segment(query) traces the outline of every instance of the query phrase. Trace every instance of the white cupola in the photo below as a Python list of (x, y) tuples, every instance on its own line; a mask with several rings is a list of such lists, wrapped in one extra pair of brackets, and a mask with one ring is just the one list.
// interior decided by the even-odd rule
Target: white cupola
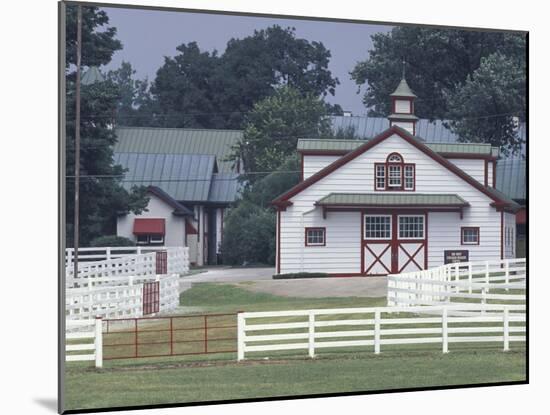
[(414, 101), (417, 96), (413, 93), (405, 79), (405, 74), (403, 69), (403, 75), (401, 80), (395, 91), (390, 95), (391, 101), (391, 113), (388, 117), (390, 123), (390, 127), (394, 125), (403, 128), (415, 136), (416, 130), (416, 123), (418, 119), (414, 114)]

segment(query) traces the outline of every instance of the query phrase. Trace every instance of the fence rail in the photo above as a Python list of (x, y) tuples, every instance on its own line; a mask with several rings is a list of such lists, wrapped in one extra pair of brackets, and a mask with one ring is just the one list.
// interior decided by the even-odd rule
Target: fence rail
[(436, 268), (421, 271), (392, 275), (388, 275), (388, 282), (387, 301), (389, 306), (436, 305), (443, 302), (458, 301), (468, 301), (486, 304), (490, 301), (496, 301), (510, 304), (525, 302), (526, 274), (526, 259), (507, 259), (495, 261), (457, 263), (444, 265)]
[(142, 317), (144, 313), (143, 304), (143, 284), (147, 282), (159, 282), (159, 312), (167, 312), (177, 307), (179, 303), (179, 278), (177, 274), (163, 276), (157, 275), (135, 277), (131, 276), (123, 277), (107, 277), (107, 285), (97, 285), (89, 284), (81, 288), (66, 288), (66, 318), (71, 319), (89, 319), (99, 315), (104, 318)]
[(247, 312), (238, 314), (238, 360), (244, 360), (247, 353), (298, 350), (307, 350), (310, 357), (314, 357), (317, 350), (322, 349), (369, 347), (376, 353), (380, 353), (382, 346), (393, 345), (440, 343), (444, 353), (448, 352), (450, 343), (460, 343), (497, 342), (502, 343), (504, 351), (508, 350), (511, 342), (525, 341), (525, 305), (479, 305), (451, 305), (408, 307), (390, 307), (308, 310), (269, 312)]
[[(158, 251), (176, 249), (180, 249), (180, 247), (148, 246), (133, 246), (128, 247), (82, 247), (78, 248), (79, 260), (79, 267), (84, 265), (88, 262), (93, 262), (114, 259), (130, 255), (139, 255), (149, 253), (153, 253)], [(65, 253), (65, 264), (66, 268), (73, 268), (74, 248), (66, 248)]]
[(73, 321), (75, 320), (66, 320), (66, 336), (65, 357), (66, 361), (94, 361), (97, 368), (101, 368), (103, 363), (103, 348), (102, 321), (101, 317), (96, 319)]
[[(116, 257), (111, 252), (106, 259), (102, 259), (108, 254), (94, 255), (86, 257), (100, 258), (101, 260), (90, 261), (79, 263), (78, 275), (74, 276), (74, 269), (70, 266), (66, 267), (66, 284), (70, 287), (77, 285), (99, 283), (106, 284), (105, 278), (127, 276), (151, 276), (159, 273), (174, 274), (181, 274), (189, 271), (189, 249), (186, 247), (166, 248), (162, 250), (150, 251), (144, 251), (144, 248), (137, 247), (131, 251), (127, 248), (123, 251), (119, 249)], [(165, 252), (166, 254), (162, 256), (163, 261), (166, 261), (165, 272), (159, 272), (158, 255)], [(79, 255), (81, 250), (96, 250), (99, 248), (80, 248)], [(103, 248), (107, 252), (116, 248)], [(100, 252), (98, 251), (83, 251), (86, 252)], [(127, 252), (123, 256), (121, 252)], [(73, 263), (72, 260), (67, 263)], [(132, 253), (135, 251), (140, 253)]]

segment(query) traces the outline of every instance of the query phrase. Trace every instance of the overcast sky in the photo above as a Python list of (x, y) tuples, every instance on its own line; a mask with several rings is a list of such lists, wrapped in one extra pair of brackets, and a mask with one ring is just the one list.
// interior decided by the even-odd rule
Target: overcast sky
[(286, 27), (296, 27), (296, 37), (322, 42), (331, 52), (332, 56), (329, 67), (332, 72), (340, 81), (334, 97), (329, 96), (328, 101), (340, 104), (344, 110), (352, 111), (354, 115), (364, 114), (366, 110), (362, 103), (362, 94), (357, 94), (357, 86), (350, 78), (349, 73), (358, 61), (365, 59), (372, 44), (370, 36), (377, 32), (388, 32), (392, 26), (309, 21), (271, 18), (218, 15), (132, 9), (104, 8), (109, 16), (111, 25), (117, 28), (117, 36), (123, 44), (123, 49), (115, 53), (107, 69), (116, 69), (123, 60), (130, 62), (137, 72), (137, 77), (154, 80), (156, 71), (163, 63), (165, 56), (174, 56), (178, 45), (196, 40), (201, 50), (211, 51), (215, 49), (221, 54), (224, 50), (228, 40), (232, 38), (242, 38), (252, 34), (255, 29), (261, 29), (276, 24)]

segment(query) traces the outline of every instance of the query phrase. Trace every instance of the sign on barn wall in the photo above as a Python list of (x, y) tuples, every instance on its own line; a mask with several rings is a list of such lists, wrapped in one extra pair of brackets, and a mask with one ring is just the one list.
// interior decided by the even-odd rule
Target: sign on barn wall
[(467, 250), (445, 250), (444, 253), (444, 262), (445, 264), (461, 262), (468, 262), (469, 258), (469, 251)]

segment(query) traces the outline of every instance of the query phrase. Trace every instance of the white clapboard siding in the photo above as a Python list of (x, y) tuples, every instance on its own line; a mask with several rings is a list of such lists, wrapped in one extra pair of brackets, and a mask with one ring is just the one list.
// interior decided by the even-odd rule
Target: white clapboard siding
[[(360, 257), (361, 228), (360, 214), (356, 212), (329, 212), (327, 220), (323, 219), (321, 209), (315, 208), (314, 203), (330, 193), (372, 193), (374, 189), (374, 162), (384, 162), (390, 152), (398, 152), (403, 156), (405, 163), (416, 163), (416, 193), (457, 194), (470, 203), (470, 207), (464, 210), (463, 220), (458, 213), (430, 213), (428, 219), (428, 268), (442, 265), (444, 258), (444, 249), (460, 249), (460, 226), (480, 226), (481, 244), (467, 246), (471, 260), (500, 260), (500, 214), (490, 204), (493, 200), (398, 136), (394, 135), (336, 170), (307, 188), (290, 199), (293, 205), (281, 212), (280, 239), (280, 273), (286, 273), (303, 271), (337, 273), (361, 273)], [(326, 247), (304, 247), (304, 231), (305, 227), (326, 227)]]
[[(509, 350), (510, 342), (522, 342), (526, 340), (525, 315), (526, 305), (493, 305), (461, 304), (414, 307), (388, 307), (278, 311), (270, 312), (247, 312), (238, 314), (238, 360), (244, 360), (249, 352), (266, 356), (266, 352), (277, 351), (308, 350), (309, 357), (314, 357), (317, 350), (326, 348), (357, 347), (379, 353), (384, 345), (408, 345), (440, 343), (444, 353), (449, 352), (449, 343), (492, 343), (497, 342), (501, 344), (504, 351)], [(278, 318), (294, 318), (304, 320), (297, 323), (268, 323)], [(327, 323), (338, 328), (333, 331), (317, 330), (322, 327), (327, 327)], [(350, 322), (362, 321), (361, 327), (356, 328)], [(455, 317), (461, 313), (471, 313), (466, 317)], [(368, 317), (360, 320), (356, 318), (358, 314)], [(495, 322), (492, 326), (487, 326), (487, 322)], [(397, 324), (408, 327), (395, 328)], [(327, 316), (331, 316), (331, 320), (324, 320)], [(289, 326), (289, 324), (300, 324), (300, 326)]]
[(341, 157), (336, 155), (303, 155), (303, 178), (304, 180), (322, 169)]
[[(482, 184), (484, 184), (485, 180), (485, 160), (481, 159), (458, 159), (451, 158), (449, 161), (474, 178)], [(490, 185), (493, 182), (489, 182)]]

